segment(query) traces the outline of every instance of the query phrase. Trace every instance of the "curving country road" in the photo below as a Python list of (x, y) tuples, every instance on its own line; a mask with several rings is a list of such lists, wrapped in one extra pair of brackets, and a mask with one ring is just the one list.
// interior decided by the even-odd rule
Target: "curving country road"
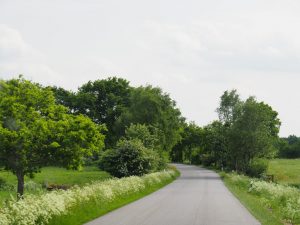
[(88, 225), (258, 225), (260, 224), (244, 207), (228, 190), (224, 185), (220, 178), (215, 172), (194, 166), (184, 165), (176, 165), (182, 175), (175, 181), (167, 186), (152, 194), (128, 205), (116, 210), (86, 224)]

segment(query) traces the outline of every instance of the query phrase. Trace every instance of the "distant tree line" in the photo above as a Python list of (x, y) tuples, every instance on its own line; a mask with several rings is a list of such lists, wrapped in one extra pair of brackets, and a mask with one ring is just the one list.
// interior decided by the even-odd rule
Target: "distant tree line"
[(290, 159), (296, 158), (300, 158), (300, 137), (298, 137), (294, 135), (290, 135), (289, 137), (285, 138), (281, 138), (278, 143), (278, 150), (279, 148), (278, 156), (282, 158), (292, 158)]

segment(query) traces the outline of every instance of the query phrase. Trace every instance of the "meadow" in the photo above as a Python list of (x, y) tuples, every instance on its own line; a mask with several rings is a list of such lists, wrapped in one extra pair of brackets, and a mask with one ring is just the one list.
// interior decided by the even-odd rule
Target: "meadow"
[[(45, 187), (53, 185), (64, 185), (68, 187), (75, 186), (73, 185), (83, 186), (88, 183), (96, 181), (101, 181), (112, 177), (109, 173), (100, 170), (96, 167), (92, 166), (87, 166), (78, 171), (55, 167), (46, 167), (42, 169), (40, 173), (35, 174), (34, 178), (25, 177), (25, 194), (37, 194), (46, 190)], [(16, 190), (17, 180), (15, 175), (10, 172), (6, 171), (0, 171), (0, 181), (3, 181), (0, 185), (0, 205), (2, 205), (3, 201), (11, 198), (11, 196), (16, 197)]]
[(283, 184), (286, 184), (295, 186), (300, 187), (300, 159), (273, 159), (275, 160), (270, 160), (269, 165), (269, 167), (267, 173), (269, 174), (273, 174), (276, 182)]

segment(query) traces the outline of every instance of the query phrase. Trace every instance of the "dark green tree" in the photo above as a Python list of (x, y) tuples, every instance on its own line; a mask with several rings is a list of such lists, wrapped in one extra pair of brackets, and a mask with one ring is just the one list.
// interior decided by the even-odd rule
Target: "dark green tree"
[(186, 124), (182, 129), (180, 135), (181, 133), (181, 138), (179, 142), (174, 146), (171, 153), (171, 157), (172, 161), (179, 162), (185, 162), (183, 161), (198, 163), (200, 163), (195, 160), (199, 156), (200, 152), (196, 150), (200, 150), (202, 146), (203, 142), (203, 129), (192, 122), (193, 123)]
[(120, 117), (117, 122), (117, 132), (120, 137), (124, 135), (126, 128), (130, 126), (130, 124), (146, 124), (144, 125), (155, 127), (158, 133), (160, 143), (163, 149), (168, 153), (172, 148), (180, 139), (180, 132), (179, 130), (184, 120), (179, 110), (176, 106), (176, 103), (170, 98), (168, 94), (162, 92), (161, 88), (157, 88), (150, 86), (145, 87), (140, 87), (132, 89), (130, 97), (130, 103), (128, 108), (124, 111)]
[(127, 107), (129, 107), (129, 101), (131, 88), (128, 81), (122, 78), (110, 77), (112, 78), (102, 79), (103, 80), (90, 81), (79, 88), (78, 92), (74, 93), (61, 88), (53, 87), (52, 90), (54, 91), (57, 103), (62, 104), (70, 109), (70, 112), (76, 115), (81, 114), (85, 115), (92, 119), (95, 123), (100, 124), (105, 124), (107, 128), (106, 135), (105, 143), (107, 148), (114, 146), (120, 137), (116, 133), (115, 128), (115, 124), (117, 120)]

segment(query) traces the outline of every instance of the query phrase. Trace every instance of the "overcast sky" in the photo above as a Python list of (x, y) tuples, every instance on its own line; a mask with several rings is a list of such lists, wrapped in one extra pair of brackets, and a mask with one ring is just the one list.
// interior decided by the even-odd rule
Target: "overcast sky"
[(133, 86), (149, 84), (161, 87), (175, 99), (184, 116), (202, 126), (207, 124), (217, 118), (215, 111), (219, 103), (219, 98), (225, 90), (236, 88), (243, 98), (253, 95), (269, 104), (277, 111), (282, 122), (281, 135), (286, 136), (290, 134), (300, 135), (300, 0), (294, 0), (181, 0), (60, 0), (0, 0), (0, 78), (6, 79), (14, 77), (19, 74), (24, 74), (26, 78), (48, 85), (56, 85), (73, 90), (89, 80), (102, 79), (111, 76), (118, 76), (128, 79)]

